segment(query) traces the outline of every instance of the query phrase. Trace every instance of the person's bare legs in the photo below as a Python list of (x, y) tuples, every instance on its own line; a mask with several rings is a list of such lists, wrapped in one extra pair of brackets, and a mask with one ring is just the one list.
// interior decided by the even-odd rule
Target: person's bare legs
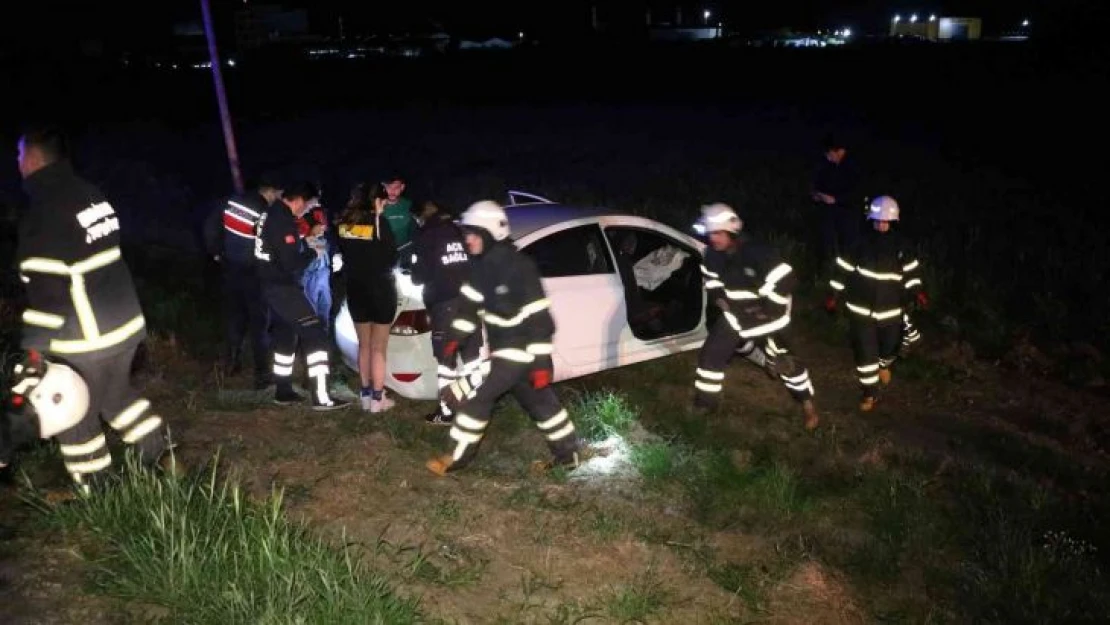
[[(389, 337), (390, 324), (370, 324), (368, 343), (369, 345), (370, 376), (373, 392), (372, 412), (379, 412), (390, 409), (394, 404), (393, 400), (386, 398), (384, 394), (384, 386), (386, 375), (386, 353)], [(360, 356), (362, 343), (360, 336)]]
[(368, 391), (374, 387), (372, 377), (372, 349), (371, 345), (372, 329), (372, 323), (355, 323), (355, 328), (358, 345), (358, 368), (361, 388), (360, 397), (360, 402), (364, 410), (370, 410), (370, 403), (371, 397)]

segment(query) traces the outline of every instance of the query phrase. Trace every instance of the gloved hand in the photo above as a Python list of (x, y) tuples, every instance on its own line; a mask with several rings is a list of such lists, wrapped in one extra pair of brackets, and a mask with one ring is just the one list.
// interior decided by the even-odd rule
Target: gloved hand
[(838, 303), (835, 295), (831, 294), (827, 296), (825, 301), (824, 306), (827, 312), (832, 313), (836, 311)]
[(343, 265), (343, 259), (342, 254), (335, 254), (332, 259), (332, 272), (335, 273), (342, 271)]
[(458, 341), (450, 340), (444, 346), (443, 353), (446, 358), (452, 358), (456, 353), (458, 349), (459, 345)]
[(927, 294), (923, 291), (919, 291), (916, 295), (916, 303), (917, 307), (921, 310), (928, 310), (928, 298)]
[(529, 378), (533, 388), (537, 390), (543, 389), (550, 385), (553, 379), (553, 366), (550, 357), (537, 357), (529, 374)]

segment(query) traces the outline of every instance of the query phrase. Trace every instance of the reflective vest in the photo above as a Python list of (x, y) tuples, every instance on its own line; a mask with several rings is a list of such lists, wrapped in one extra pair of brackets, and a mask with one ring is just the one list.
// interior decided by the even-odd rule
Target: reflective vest
[(25, 284), (28, 306), (23, 315), (23, 347), (70, 357), (109, 355), (132, 347), (145, 337), (145, 323), (130, 271), (122, 257), (119, 245), (119, 220), (113, 208), (96, 187), (78, 177), (67, 163), (62, 162), (47, 166), (26, 179), (24, 184), (32, 203), (21, 221), (17, 259), (21, 279)]

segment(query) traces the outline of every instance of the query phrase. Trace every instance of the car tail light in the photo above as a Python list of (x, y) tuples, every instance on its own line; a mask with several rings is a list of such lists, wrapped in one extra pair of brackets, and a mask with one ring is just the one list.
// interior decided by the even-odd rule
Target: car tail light
[(430, 322), (426, 310), (402, 311), (393, 324), (390, 330), (390, 335), (401, 336), (411, 336), (426, 333), (430, 331)]

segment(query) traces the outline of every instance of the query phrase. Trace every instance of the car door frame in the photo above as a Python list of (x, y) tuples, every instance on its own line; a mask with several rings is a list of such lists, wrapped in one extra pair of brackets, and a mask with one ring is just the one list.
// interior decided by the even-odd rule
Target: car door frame
[(631, 330), (627, 326), (627, 312), (622, 285), (613, 255), (597, 216), (589, 216), (562, 221), (539, 228), (516, 240), (516, 247), (522, 251), (530, 245), (542, 239), (583, 226), (594, 226), (603, 244), (603, 250), (608, 256), (608, 263), (612, 270), (609, 274), (595, 274), (583, 276), (569, 276), (554, 278), (542, 278), (548, 297), (559, 290), (549, 287), (550, 281), (574, 278), (608, 275), (611, 282), (610, 295), (616, 302), (616, 308), (613, 312), (605, 336), (616, 337), (614, 341), (605, 341), (597, 347), (601, 356), (595, 360), (583, 360), (571, 355), (564, 349), (560, 349), (559, 326), (574, 326), (556, 319), (557, 330), (554, 342), (555, 352), (555, 380), (561, 380), (575, 378), (618, 366), (620, 359), (621, 343), (626, 333), (630, 334)]

